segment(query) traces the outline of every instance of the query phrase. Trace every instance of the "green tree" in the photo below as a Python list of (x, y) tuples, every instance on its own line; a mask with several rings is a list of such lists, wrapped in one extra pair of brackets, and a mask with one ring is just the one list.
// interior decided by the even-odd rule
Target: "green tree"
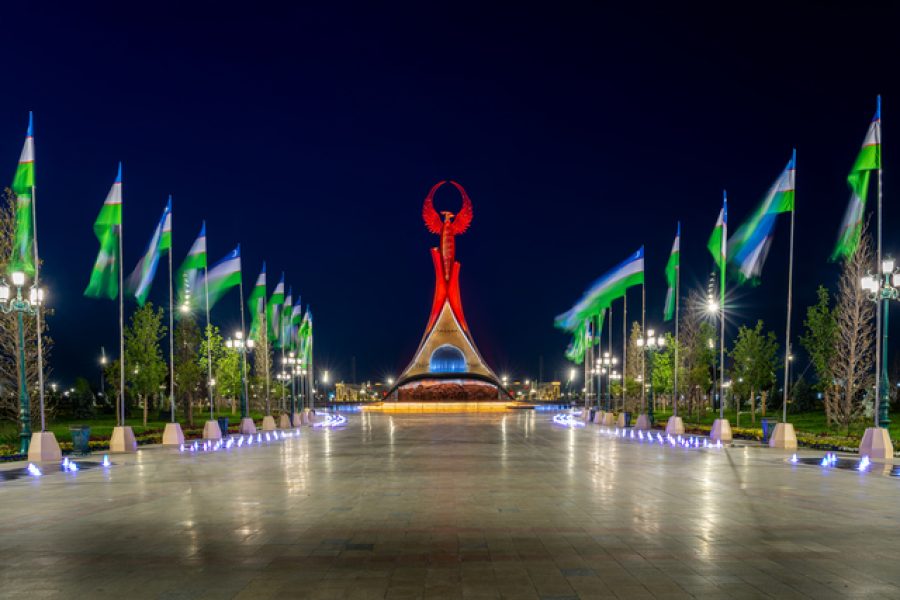
[[(212, 376), (214, 382), (217, 378), (218, 363), (225, 357), (226, 351), (224, 340), (217, 326), (211, 324), (207, 326), (206, 335), (201, 343), (198, 359), (201, 370), (204, 375), (204, 381), (203, 392), (208, 395), (207, 386), (211, 384), (207, 380), (209, 372)], [(221, 393), (218, 387), (218, 381), (213, 384), (213, 396), (216, 410), (218, 410), (218, 402), (221, 398)], [(208, 357), (211, 358), (212, 368), (209, 368), (209, 364)]]
[(215, 378), (216, 382), (215, 387), (219, 398), (226, 398), (231, 400), (231, 411), (233, 415), (236, 411), (236, 402), (241, 392), (241, 361), (239, 352), (234, 349), (224, 348), (224, 352), (215, 365)]
[(779, 346), (774, 332), (765, 332), (763, 321), (759, 319), (753, 329), (744, 326), (740, 327), (733, 347), (729, 354), (734, 361), (733, 375), (742, 380), (749, 390), (751, 410), (751, 420), (755, 422), (755, 393), (760, 391), (762, 416), (766, 415), (766, 400), (768, 393), (775, 382), (775, 374), (778, 367), (778, 361), (777, 357)]
[(199, 359), (201, 348), (201, 337), (200, 330), (193, 315), (189, 313), (182, 316), (176, 327), (175, 336), (175, 355), (176, 361), (175, 370), (176, 396), (182, 405), (187, 421), (190, 426), (194, 425), (193, 408), (199, 395), (204, 389), (205, 372)]
[(163, 309), (156, 310), (152, 303), (147, 303), (132, 314), (130, 324), (125, 331), (126, 381), (139, 403), (143, 405), (143, 425), (147, 426), (149, 406), (153, 398), (158, 396), (160, 387), (166, 380), (167, 366), (162, 357), (160, 342), (166, 334), (167, 328), (163, 323)]
[(716, 359), (714, 348), (709, 342), (715, 340), (715, 330), (706, 311), (707, 301), (703, 294), (695, 290), (690, 293), (681, 316), (680, 330), (681, 346), (679, 358), (683, 369), (679, 373), (679, 386), (685, 395), (688, 403), (688, 414), (692, 414), (696, 407), (698, 419), (704, 393), (711, 390)]
[(817, 293), (817, 303), (809, 307), (804, 321), (805, 333), (800, 337), (800, 341), (810, 358), (816, 374), (816, 389), (823, 394), (826, 419), (829, 426), (833, 424), (834, 418), (833, 412), (835, 395), (837, 391), (833, 369), (833, 363), (837, 349), (838, 332), (837, 309), (832, 307), (829, 292), (824, 286), (819, 286)]
[(641, 380), (641, 366), (643, 358), (643, 349), (636, 342), (642, 335), (640, 323), (634, 320), (630, 331), (626, 358), (627, 362), (625, 372), (626, 409), (636, 414), (641, 392), (641, 387), (643, 384)]

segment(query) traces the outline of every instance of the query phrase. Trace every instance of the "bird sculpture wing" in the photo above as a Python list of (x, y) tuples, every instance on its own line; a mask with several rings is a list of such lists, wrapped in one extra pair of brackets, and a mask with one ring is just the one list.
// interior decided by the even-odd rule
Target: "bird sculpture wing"
[(473, 217), (473, 208), (472, 203), (466, 192), (462, 186), (454, 181), (450, 182), (457, 188), (461, 195), (463, 200), (463, 206), (457, 214), (452, 223), (452, 233), (456, 235), (464, 233), (471, 224)]
[(442, 219), (435, 209), (433, 203), (433, 197), (436, 190), (446, 182), (441, 181), (432, 187), (424, 202), (422, 215), (427, 229), (433, 234), (440, 235), (442, 231), (443, 225)]

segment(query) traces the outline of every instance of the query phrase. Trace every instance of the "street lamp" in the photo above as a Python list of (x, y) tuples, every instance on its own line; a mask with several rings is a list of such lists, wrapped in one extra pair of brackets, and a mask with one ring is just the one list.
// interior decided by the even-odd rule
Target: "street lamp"
[(874, 302), (882, 302), (883, 323), (881, 329), (880, 352), (881, 365), (876, 367), (875, 414), (875, 427), (887, 429), (890, 423), (889, 412), (888, 341), (888, 330), (889, 300), (900, 300), (900, 270), (896, 269), (895, 261), (891, 258), (885, 258), (881, 263), (880, 273), (874, 274), (870, 273), (863, 277), (860, 283), (862, 289), (867, 292), (870, 300)]
[[(30, 400), (27, 389), (27, 374), (25, 360), (24, 315), (36, 315), (44, 299), (44, 290), (35, 286), (31, 288), (26, 298), (21, 292), (26, 280), (25, 272), (17, 271), (11, 274), (12, 283), (15, 287), (15, 293), (13, 297), (11, 287), (4, 281), (0, 282), (0, 309), (5, 314), (15, 313), (17, 322), (19, 391), (20, 454), (28, 454), (32, 438), (30, 406)], [(46, 432), (44, 399), (42, 389), (40, 395), (41, 430), (40, 434), (41, 440), (40, 444), (43, 456), (38, 457), (38, 460), (53, 460), (61, 457), (60, 450), (52, 432)]]
[[(666, 345), (666, 338), (661, 335), (656, 337), (654, 330), (650, 329), (646, 331), (646, 336), (639, 337), (636, 342), (638, 347), (650, 358), (649, 363), (648, 375), (649, 387), (651, 393), (647, 416), (647, 421), (646, 426), (642, 427), (643, 414), (639, 417), (637, 427), (640, 429), (648, 429), (654, 424), (654, 414), (655, 394), (652, 383), (653, 379), (652, 377), (653, 357), (658, 353), (664, 350)], [(644, 383), (645, 387), (648, 384)]]
[(617, 364), (617, 357), (611, 356), (609, 352), (603, 352), (603, 355), (597, 360), (597, 364), (600, 369), (601, 382), (601, 389), (602, 387), (602, 376), (606, 375), (607, 380), (606, 393), (606, 412), (611, 412), (611, 402), (612, 398), (611, 389), (611, 385), (612, 367)]
[(236, 331), (233, 338), (227, 339), (225, 343), (226, 347), (234, 350), (239, 353), (242, 365), (240, 370), (241, 388), (240, 392), (241, 396), (241, 418), (240, 433), (245, 434), (251, 434), (256, 433), (256, 428), (252, 419), (249, 415), (246, 374), (246, 367), (247, 355), (255, 346), (254, 340), (250, 339), (244, 340), (243, 331)]

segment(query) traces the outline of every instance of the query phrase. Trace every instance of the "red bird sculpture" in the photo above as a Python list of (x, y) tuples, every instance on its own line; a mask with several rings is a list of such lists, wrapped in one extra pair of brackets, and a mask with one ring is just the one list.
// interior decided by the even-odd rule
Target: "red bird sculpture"
[(473, 210), (471, 201), (463, 187), (455, 181), (449, 182), (456, 187), (462, 197), (463, 205), (457, 214), (442, 210), (440, 214), (434, 209), (433, 198), (435, 192), (448, 181), (439, 181), (430, 191), (425, 200), (423, 207), (423, 219), (428, 230), (432, 233), (440, 236), (441, 242), (440, 246), (444, 279), (449, 281), (452, 267), (455, 259), (455, 236), (464, 233), (470, 225), (473, 217)]

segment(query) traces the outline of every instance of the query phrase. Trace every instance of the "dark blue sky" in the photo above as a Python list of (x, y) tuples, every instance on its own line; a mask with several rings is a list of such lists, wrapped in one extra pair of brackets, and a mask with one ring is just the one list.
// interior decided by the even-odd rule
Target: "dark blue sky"
[[(11, 181), (29, 110), (35, 110), (41, 246), (53, 305), (54, 377), (63, 380), (94, 372), (100, 345), (116, 346), (116, 304), (81, 297), (98, 246), (90, 228), (114, 176), (116, 160), (124, 161), (126, 264), (136, 263), (170, 192), (174, 194), (175, 257), (179, 263), (205, 217), (213, 261), (241, 242), (248, 286), (265, 258), (272, 281), (282, 269), (316, 314), (318, 364), (348, 378), (350, 357), (356, 355), (359, 379), (397, 374), (411, 356), (428, 316), (433, 276), (427, 249), (436, 242), (420, 221), (421, 202), (434, 181), (453, 177), (467, 187), (476, 209), (472, 228), (457, 240), (465, 309), (480, 350), (499, 372), (535, 377), (539, 355), (545, 355), (545, 379), (562, 369), (566, 337), (553, 329), (553, 317), (570, 306), (592, 280), (644, 243), (647, 247), (648, 321), (658, 323), (665, 289), (663, 270), (677, 219), (683, 220), (684, 286), (703, 284), (711, 264), (704, 245), (715, 220), (723, 187), (728, 188), (733, 225), (747, 215), (786, 163), (792, 147), (798, 148), (796, 305), (803, 311), (819, 282), (833, 284), (838, 270), (826, 262), (848, 197), (845, 179), (873, 112), (876, 93), (884, 94), (887, 249), (900, 249), (895, 190), (892, 115), (900, 114), (895, 15), (879, 4), (826, 2), (690, 11), (680, 3), (615, 9), (583, 3), (480, 5), (422, 3), (403, 7), (322, 3), (286, 8), (271, 3), (123, 4), (2, 8), (5, 92), (0, 99), (0, 145)], [(787, 221), (780, 224), (760, 288), (738, 292), (739, 320), (761, 319), (783, 332)], [(217, 305), (213, 320), (229, 330), (238, 321), (236, 294)], [(447, 190), (438, 195), (438, 208), (456, 209), (459, 200)], [(151, 298), (164, 300), (164, 279), (158, 279)]]

